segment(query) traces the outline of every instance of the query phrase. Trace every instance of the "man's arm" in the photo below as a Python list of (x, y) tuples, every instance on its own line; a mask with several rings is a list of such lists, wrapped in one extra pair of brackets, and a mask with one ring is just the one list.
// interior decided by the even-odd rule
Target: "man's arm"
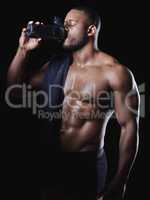
[(24, 48), (18, 47), (16, 54), (13, 59), (10, 65), (8, 70), (7, 79), (8, 85), (16, 84), (21, 83), (23, 82), (25, 70), (27, 66), (25, 65), (27, 65), (28, 57), (29, 53)]
[(139, 96), (137, 87), (133, 75), (125, 67), (118, 65), (115, 70), (111, 74), (109, 81), (113, 91), (114, 91), (114, 107), (116, 116), (121, 128), (120, 140), (119, 141), (119, 155), (118, 166), (116, 174), (109, 186), (104, 196), (105, 198), (103, 199), (110, 199), (114, 198), (115, 200), (119, 200), (123, 199), (123, 195), (125, 190), (125, 186), (131, 169), (136, 157), (138, 149), (139, 139), (138, 133), (139, 119)]
[[(7, 76), (7, 80), (8, 86), (14, 84), (18, 84), (23, 83), (26, 78), (28, 74), (27, 73), (27, 67), (30, 68), (26, 65), (30, 63), (28, 63), (28, 59), (31, 52), (33, 50), (39, 47), (41, 43), (42, 39), (40, 38), (28, 38), (28, 36), (26, 34), (26, 28), (23, 28), (21, 35), (19, 39), (19, 45), (16, 54), (13, 59), (9, 67)], [(38, 26), (40, 23), (38, 22), (34, 23)], [(32, 23), (34, 22), (30, 22), (28, 23)]]

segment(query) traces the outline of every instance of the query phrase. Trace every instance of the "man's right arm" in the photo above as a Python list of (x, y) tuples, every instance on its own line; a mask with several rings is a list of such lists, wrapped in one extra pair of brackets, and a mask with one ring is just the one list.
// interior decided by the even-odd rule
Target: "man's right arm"
[(8, 85), (17, 84), (22, 83), (24, 79), (25, 71), (27, 63), (28, 58), (28, 54), (30, 54), (26, 51), (27, 50), (19, 47), (18, 48), (18, 49), (15, 56), (12, 61), (9, 67), (8, 72), (7, 79)]
[[(40, 38), (29, 38), (26, 33), (26, 28), (23, 28), (19, 41), (19, 44), (18, 49), (15, 56), (12, 61), (8, 70), (7, 79), (8, 86), (14, 84), (20, 84), (24, 82), (27, 75), (27, 68), (30, 66), (26, 66), (29, 64), (28, 61), (29, 56), (31, 51), (32, 51), (40, 46), (42, 39)], [(38, 22), (34, 23), (38, 26), (40, 23)], [(32, 23), (34, 22), (30, 22), (28, 23)]]

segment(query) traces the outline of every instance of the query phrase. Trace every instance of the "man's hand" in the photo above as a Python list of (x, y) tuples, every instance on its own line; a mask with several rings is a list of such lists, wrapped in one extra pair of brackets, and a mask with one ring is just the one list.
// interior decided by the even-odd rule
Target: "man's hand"
[[(43, 38), (29, 38), (26, 33), (26, 28), (23, 28), (22, 31), (19, 41), (19, 48), (22, 49), (23, 49), (28, 52), (29, 51), (35, 49), (40, 46), (42, 39)], [(41, 25), (44, 23), (36, 22), (35, 24), (33, 21), (29, 21), (31, 22), (28, 22), (28, 24), (32, 24), (34, 23), (34, 25), (37, 26)]]
[(102, 200), (123, 200), (125, 192), (126, 184), (124, 182), (116, 180), (118, 179), (116, 178), (115, 177), (109, 185), (107, 189), (104, 193)]
[(97, 198), (95, 199), (99, 200), (103, 200), (104, 196), (104, 191), (100, 192), (102, 193), (97, 194)]
[(103, 196), (99, 198), (96, 199), (99, 200), (103, 200)]
[(108, 185), (108, 186), (105, 187), (103, 191), (99, 194), (97, 196), (97, 200), (123, 200), (125, 192), (126, 186), (126, 182), (124, 180), (120, 179), (120, 177), (116, 175)]

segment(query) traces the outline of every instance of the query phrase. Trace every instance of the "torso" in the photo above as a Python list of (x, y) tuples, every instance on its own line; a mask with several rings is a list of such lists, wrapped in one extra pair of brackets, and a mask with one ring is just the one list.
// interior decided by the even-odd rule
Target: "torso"
[(62, 126), (60, 135), (62, 147), (64, 151), (87, 151), (96, 150), (103, 147), (104, 143), (104, 139), (106, 124), (112, 113), (110, 105), (110, 93), (111, 89), (107, 80), (108, 72), (110, 67), (103, 62), (97, 63), (99, 64), (94, 63), (91, 65), (80, 67), (74, 64), (74, 63), (70, 66), (66, 80), (64, 88), (64, 92), (65, 96), (63, 104), (63, 111)]

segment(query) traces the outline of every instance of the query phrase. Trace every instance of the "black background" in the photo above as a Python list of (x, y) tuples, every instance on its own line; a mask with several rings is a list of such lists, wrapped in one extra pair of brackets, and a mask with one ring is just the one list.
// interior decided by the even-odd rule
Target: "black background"
[[(8, 193), (10, 189), (16, 197), (20, 197), (18, 188), (23, 189), (25, 194), (36, 185), (37, 189), (38, 171), (38, 167), (41, 163), (38, 159), (38, 155), (44, 152), (43, 147), (39, 151), (39, 130), (41, 131), (40, 124), (37, 123), (37, 119), (31, 115), (29, 111), (24, 110), (18, 111), (11, 110), (4, 104), (4, 94), (6, 82), (6, 75), (9, 64), (15, 53), (18, 45), (18, 40), (22, 27), (26, 26), (26, 23), (31, 20), (41, 20), (47, 22), (51, 16), (56, 15), (64, 17), (67, 11), (73, 6), (83, 4), (89, 5), (97, 9), (100, 14), (102, 20), (102, 24), (99, 42), (99, 48), (117, 58), (122, 63), (130, 68), (134, 75), (138, 85), (146, 82), (146, 117), (140, 119), (140, 141), (139, 152), (133, 169), (131, 173), (131, 177), (128, 186), (128, 190), (127, 199), (146, 199), (149, 192), (148, 189), (148, 167), (148, 137), (149, 131), (147, 126), (149, 109), (148, 100), (148, 87), (147, 83), (148, 77), (149, 58), (146, 48), (148, 44), (147, 38), (148, 20), (146, 5), (142, 2), (137, 3), (126, 1), (116, 1), (113, 3), (106, 1), (91, 0), (87, 1), (61, 1), (55, 0), (56, 4), (52, 6), (53, 2), (36, 2), (31, 5), (31, 2), (21, 2), (16, 6), (10, 2), (1, 7), (4, 12), (1, 17), (0, 56), (0, 65), (1, 77), (0, 81), (1, 93), (1, 131), (1, 139), (3, 146), (4, 168), (7, 169), (5, 182), (10, 184), (7, 190)], [(113, 120), (108, 124), (106, 139), (106, 149), (108, 153), (108, 157), (112, 159), (110, 176), (114, 172), (117, 148), (116, 148), (119, 131), (118, 125)], [(15, 189), (11, 190), (12, 186), (14, 186), (14, 181), (18, 181), (15, 185)], [(36, 191), (35, 196), (39, 194)], [(25, 185), (23, 181), (27, 181)]]

